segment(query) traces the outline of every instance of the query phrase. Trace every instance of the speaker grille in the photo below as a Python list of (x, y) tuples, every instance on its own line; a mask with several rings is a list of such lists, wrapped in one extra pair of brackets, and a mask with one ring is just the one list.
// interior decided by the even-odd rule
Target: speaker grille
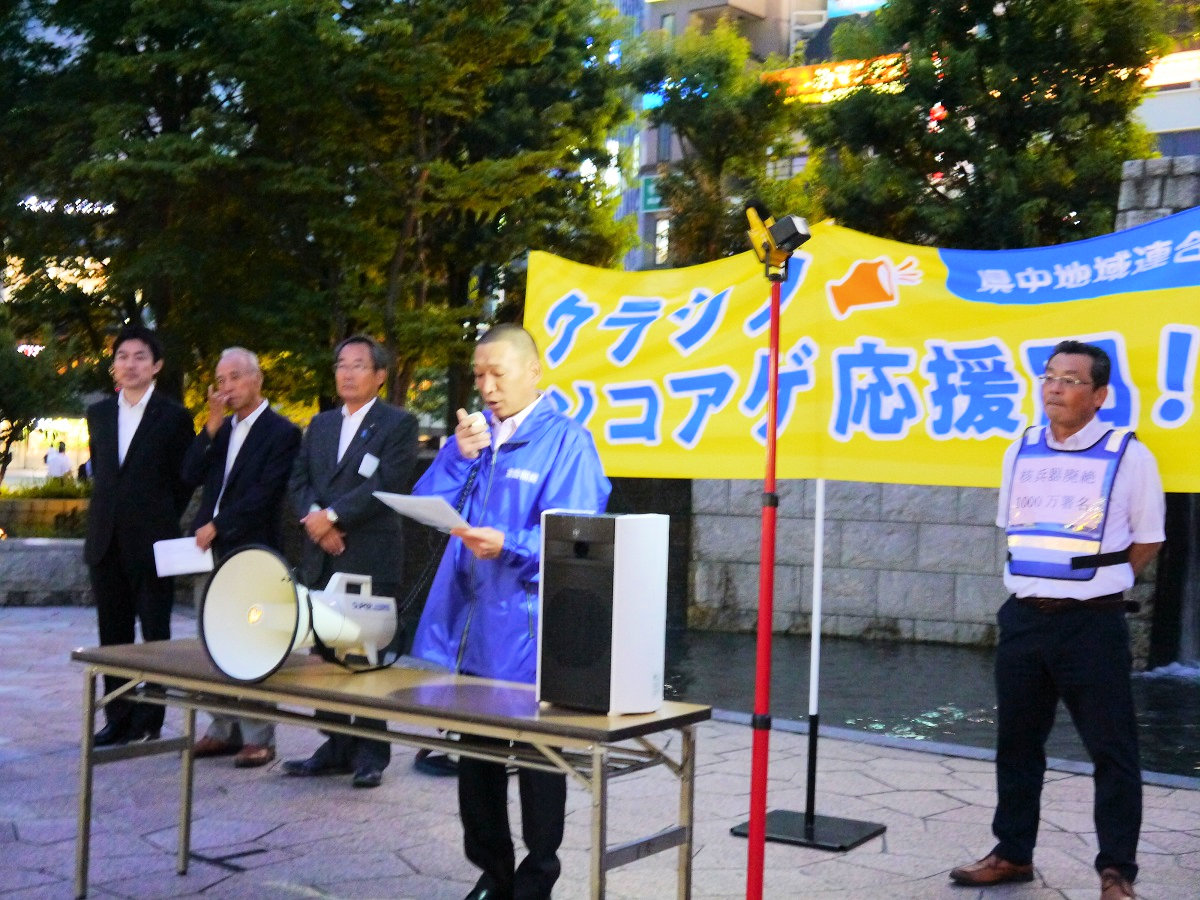
[[(612, 603), (613, 583), (611, 562), (575, 558), (573, 552), (569, 558), (547, 556), (544, 569), (546, 582), (543, 593), (541, 699), (561, 705), (604, 712), (608, 711), (612, 641)], [(611, 544), (604, 555), (611, 557)]]

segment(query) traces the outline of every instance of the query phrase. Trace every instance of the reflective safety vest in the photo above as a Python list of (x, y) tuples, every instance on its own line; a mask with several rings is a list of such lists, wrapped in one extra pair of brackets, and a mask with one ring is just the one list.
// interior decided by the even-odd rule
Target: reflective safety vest
[(1009, 489), (1007, 538), (1010, 572), (1015, 575), (1066, 580), (1088, 580), (1094, 577), (1099, 566), (1120, 564), (1129, 560), (1128, 549), (1102, 554), (1100, 550), (1109, 508), (1110, 497), (1118, 466), (1133, 433), (1127, 429), (1113, 429), (1089, 448), (1076, 451), (1054, 450), (1046, 444), (1047, 427), (1032, 427), (1027, 429), (1015, 460)]

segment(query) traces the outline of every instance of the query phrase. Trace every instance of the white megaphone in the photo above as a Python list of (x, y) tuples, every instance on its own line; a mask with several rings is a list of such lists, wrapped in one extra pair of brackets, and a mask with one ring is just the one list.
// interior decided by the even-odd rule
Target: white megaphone
[[(293, 651), (313, 646), (317, 637), (326, 646), (338, 651), (360, 649), (372, 665), (377, 664), (379, 651), (393, 639), (396, 627), (395, 598), (371, 596), (371, 577), (336, 572), (323, 591), (310, 591), (298, 584), (286, 561), (274, 550), (253, 545), (230, 554), (217, 567), (206, 586), (199, 622), (200, 639), (210, 660), (224, 675), (247, 684), (261, 681), (276, 671)], [(356, 594), (347, 590), (357, 586)]]

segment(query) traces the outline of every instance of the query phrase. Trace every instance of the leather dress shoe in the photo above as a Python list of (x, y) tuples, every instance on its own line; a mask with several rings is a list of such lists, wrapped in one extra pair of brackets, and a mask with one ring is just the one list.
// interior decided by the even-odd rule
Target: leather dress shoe
[(1131, 882), (1122, 875), (1117, 869), (1109, 867), (1100, 871), (1101, 887), (1100, 900), (1136, 900), (1136, 896)]
[(975, 863), (953, 869), (949, 873), (950, 879), (959, 885), (974, 886), (987, 886), (1011, 882), (1026, 882), (1034, 880), (1034, 872), (1032, 864), (1018, 865), (1005, 860), (993, 853)]
[(310, 777), (349, 774), (352, 770), (349, 766), (334, 764), (313, 756), (302, 760), (288, 760), (283, 763), (281, 768), (285, 775), (300, 777)]
[(128, 724), (123, 722), (109, 722), (93, 736), (93, 746), (100, 747), (122, 744), (126, 742), (129, 728)]
[(354, 774), (352, 781), (352, 785), (357, 788), (372, 788), (380, 786), (382, 782), (382, 771), (376, 768), (370, 767), (360, 767)]
[(241, 745), (233, 742), (211, 737), (206, 735), (197, 740), (193, 745), (192, 754), (194, 758), (203, 758), (231, 755), (240, 752)]
[(457, 760), (447, 754), (434, 752), (426, 748), (422, 748), (417, 751), (414, 761), (414, 768), (426, 774), (437, 776), (457, 776), (458, 770)]
[(240, 768), (250, 768), (263, 766), (275, 759), (275, 748), (265, 745), (247, 744), (234, 756), (234, 766)]

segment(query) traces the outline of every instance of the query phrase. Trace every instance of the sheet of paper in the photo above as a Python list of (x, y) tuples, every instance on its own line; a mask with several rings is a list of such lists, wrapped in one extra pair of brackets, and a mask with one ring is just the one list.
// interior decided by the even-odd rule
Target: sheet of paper
[(182, 538), (158, 541), (152, 544), (158, 577), (162, 577), (210, 572), (213, 568), (213, 557), (211, 549), (203, 551), (197, 547), (194, 536)]
[(376, 491), (374, 496), (394, 510), (421, 523), (448, 533), (454, 527), (471, 527), (443, 498), (436, 496), (416, 496)]

